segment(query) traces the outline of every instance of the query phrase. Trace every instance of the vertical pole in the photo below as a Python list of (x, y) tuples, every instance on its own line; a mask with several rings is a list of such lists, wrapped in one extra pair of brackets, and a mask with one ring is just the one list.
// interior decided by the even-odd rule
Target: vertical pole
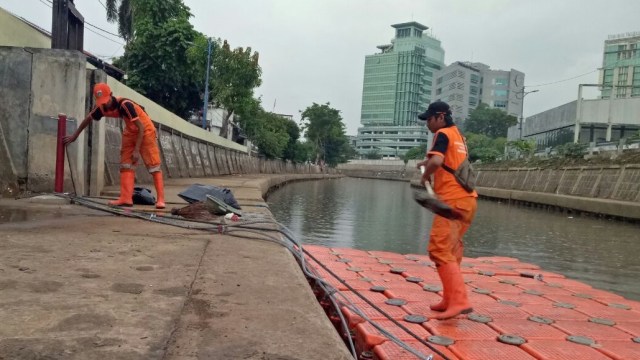
[(202, 124), (202, 128), (206, 130), (207, 116), (209, 96), (209, 81), (210, 63), (210, 59), (212, 43), (211, 38), (208, 38), (207, 62), (206, 77), (205, 83), (204, 100), (203, 111)]
[(610, 142), (611, 140), (612, 130), (613, 116), (612, 111), (613, 107), (614, 97), (617, 97), (617, 95), (613, 95), (616, 93), (616, 86), (612, 85), (612, 91), (608, 104), (608, 111), (607, 128), (606, 132), (605, 141)]
[(523, 116), (521, 113), (519, 124), (519, 138), (521, 141), (522, 137), (522, 128)]
[(580, 126), (582, 111), (582, 96), (583, 84), (580, 84), (579, 86), (577, 103), (576, 112), (576, 118), (574, 130), (574, 143), (578, 143), (581, 130), (581, 124)]
[(58, 117), (57, 142), (56, 155), (54, 192), (59, 193), (63, 193), (64, 175), (64, 167), (65, 147), (63, 143), (63, 139), (66, 134), (66, 124), (67, 116), (64, 114), (59, 114)]
[(525, 87), (523, 85), (522, 92), (521, 107), (521, 111), (519, 125), (519, 140), (523, 139), (522, 138), (522, 136), (523, 128), (522, 130), (523, 124), (523, 117), (524, 103), (524, 99), (526, 95), (525, 91)]

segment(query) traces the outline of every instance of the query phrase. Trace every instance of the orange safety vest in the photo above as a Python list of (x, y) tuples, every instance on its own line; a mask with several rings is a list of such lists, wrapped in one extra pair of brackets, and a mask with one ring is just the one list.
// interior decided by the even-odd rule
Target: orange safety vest
[[(148, 115), (141, 106), (129, 99), (120, 97), (116, 97), (118, 108), (106, 111), (102, 106), (100, 109), (105, 117), (122, 118), (125, 123), (125, 128), (123, 132), (123, 136), (132, 136), (137, 135), (138, 129), (134, 122), (136, 120), (140, 120), (143, 126), (145, 134), (155, 132), (155, 126)], [(135, 117), (127, 111), (127, 107), (123, 105), (128, 102), (131, 103), (135, 110), (137, 116)]]
[[(448, 140), (448, 147), (444, 154), (438, 151), (434, 151), (433, 148), (426, 154), (429, 156), (442, 156), (444, 159), (444, 164), (453, 169), (457, 169), (460, 165), (468, 156), (467, 147), (465, 142), (461, 134), (456, 126), (443, 127), (434, 134), (434, 146), (436, 137), (441, 133), (447, 136)], [(435, 192), (441, 200), (453, 200), (468, 197), (478, 197), (476, 190), (470, 193), (460, 185), (452, 174), (440, 167), (434, 172), (434, 182), (433, 187)]]

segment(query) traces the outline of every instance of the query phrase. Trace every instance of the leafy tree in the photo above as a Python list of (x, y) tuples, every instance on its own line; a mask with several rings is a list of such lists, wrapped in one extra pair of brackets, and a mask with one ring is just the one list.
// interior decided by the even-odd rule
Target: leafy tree
[(402, 158), (404, 159), (402, 160), (412, 160), (416, 159), (420, 160), (424, 159), (427, 151), (427, 145), (426, 143), (416, 147), (412, 148), (408, 150)]
[(305, 163), (311, 161), (313, 154), (313, 148), (309, 142), (302, 142), (298, 140), (294, 146), (293, 157), (291, 160), (296, 163)]
[(287, 130), (289, 120), (279, 115), (263, 111), (259, 112), (257, 121), (259, 122), (258, 127), (253, 137), (253, 139), (258, 147), (261, 154), (268, 158), (282, 158), (285, 150), (287, 147), (290, 139)]
[(465, 133), (466, 141), (469, 153), (469, 157), (472, 162), (479, 160), (483, 162), (493, 162), (503, 154), (506, 142), (506, 138), (501, 138), (493, 139), (483, 134)]
[(191, 15), (188, 8), (179, 0), (160, 1), (156, 0), (135, 0), (136, 21), (133, 25), (135, 36), (125, 49), (125, 55), (115, 63), (127, 71), (129, 78), (126, 84), (181, 117), (188, 117), (194, 108), (200, 108), (201, 75), (194, 70), (193, 62), (188, 53), (197, 35), (189, 21)]
[(345, 162), (351, 157), (351, 146), (345, 134), (345, 127), (339, 110), (330, 107), (330, 103), (322, 104), (314, 103), (301, 112), (302, 118), (302, 127), (305, 131), (305, 138), (312, 144), (315, 163), (319, 163), (322, 160), (330, 166), (334, 166), (340, 163)]
[(300, 130), (298, 126), (294, 120), (290, 119), (285, 118), (285, 123), (284, 123), (286, 131), (289, 137), (289, 139), (283, 152), (283, 159), (286, 160), (296, 161), (296, 152), (300, 150), (299, 146)]
[(107, 0), (105, 5), (107, 14), (107, 20), (112, 23), (118, 23), (118, 32), (127, 43), (134, 37), (133, 22), (134, 4), (136, 0)]
[(482, 134), (492, 138), (506, 137), (509, 126), (510, 127), (517, 124), (517, 118), (507, 114), (503, 111), (495, 108), (490, 108), (486, 103), (480, 103), (477, 108), (472, 111), (464, 124), (465, 131), (477, 134)]
[(211, 95), (214, 101), (217, 105), (226, 109), (228, 114), (224, 117), (219, 136), (226, 137), (229, 129), (229, 119), (237, 110), (253, 99), (253, 90), (257, 87), (261, 85), (261, 69), (258, 63), (259, 54), (255, 52), (248, 46), (245, 50), (241, 47), (232, 50), (225, 39), (221, 47), (218, 43), (214, 51), (212, 72), (211, 77)]

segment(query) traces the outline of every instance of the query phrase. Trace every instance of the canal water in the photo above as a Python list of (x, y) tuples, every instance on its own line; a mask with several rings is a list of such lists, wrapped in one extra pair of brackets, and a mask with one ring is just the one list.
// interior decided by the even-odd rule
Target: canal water
[[(599, 288), (636, 300), (640, 300), (640, 225), (623, 222), (576, 216), (485, 200), (480, 200), (476, 217), (465, 238), (465, 257), (508, 256), (541, 266), (544, 270), (556, 272)], [(432, 215), (414, 202), (411, 187), (405, 182), (349, 178), (295, 183), (286, 185), (269, 196), (268, 204), (276, 219), (288, 227), (303, 243), (368, 250), (381, 250), (402, 253), (426, 254)]]

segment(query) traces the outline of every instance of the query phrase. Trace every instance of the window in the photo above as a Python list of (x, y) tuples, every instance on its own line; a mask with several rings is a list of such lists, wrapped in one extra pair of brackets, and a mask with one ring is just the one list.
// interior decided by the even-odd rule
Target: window
[(478, 95), (478, 87), (476, 86), (471, 86), (470, 89), (470, 94), (473, 95)]
[(476, 74), (471, 74), (470, 79), (471, 83), (473, 84), (477, 84), (479, 81), (480, 77)]
[(606, 85), (611, 85), (613, 81), (613, 69), (605, 69), (604, 71), (604, 75), (603, 77), (605, 86)]
[(632, 89), (631, 96), (640, 96), (640, 66), (636, 66), (634, 67), (632, 83), (633, 88)]
[(397, 37), (400, 38), (409, 37), (411, 33), (410, 29), (398, 29), (397, 32)]
[(508, 102), (503, 100), (498, 100), (494, 101), (494, 108), (506, 108)]
[(495, 81), (495, 85), (502, 86), (504, 86), (508, 85), (508, 79), (504, 78), (496, 78)]
[(626, 85), (628, 77), (628, 68), (626, 67), (621, 67), (619, 68), (618, 69), (618, 85)]
[(495, 90), (494, 93), (496, 97), (507, 97), (508, 91), (506, 90)]

